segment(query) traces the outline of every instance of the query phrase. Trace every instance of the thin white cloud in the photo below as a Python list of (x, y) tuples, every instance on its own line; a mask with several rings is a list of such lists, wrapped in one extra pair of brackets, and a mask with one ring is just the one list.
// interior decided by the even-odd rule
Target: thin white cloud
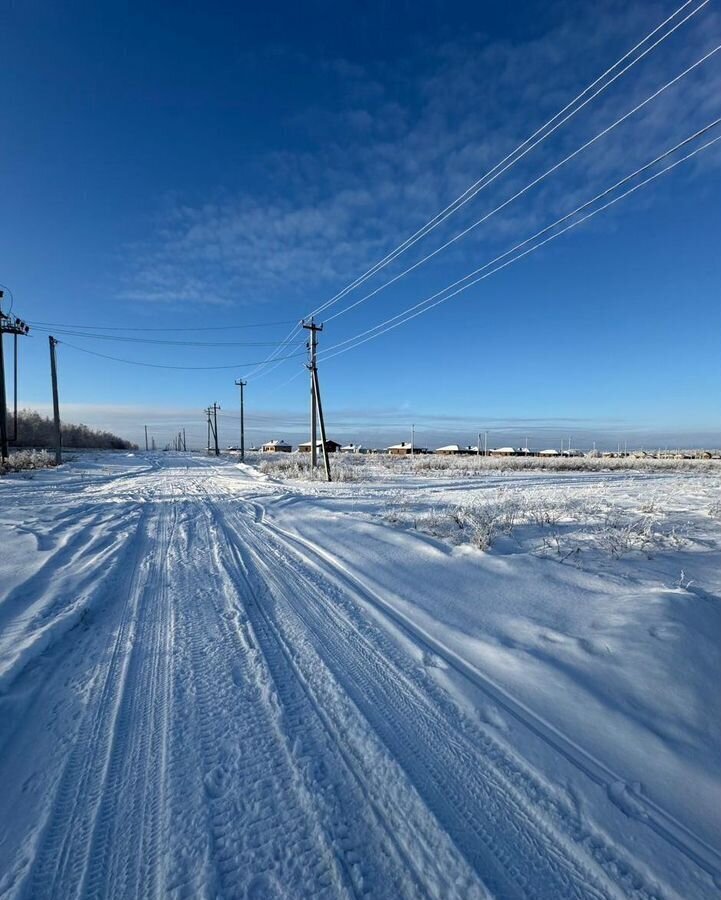
[[(284, 299), (296, 300), (302, 313), (344, 285), (455, 197), (669, 12), (665, 4), (627, 6), (614, 2), (601, 6), (568, 9), (566, 20), (538, 37), (514, 43), (473, 35), (419, 48), (409, 57), (363, 66), (344, 60), (301, 60), (335, 79), (335, 90), (327, 106), (297, 110), (287, 122), (288, 143), (310, 147), (304, 150), (269, 150), (249, 172), (246, 192), (229, 198), (219, 184), (217, 196), (196, 204), (179, 198), (164, 212), (155, 234), (132, 252), (137, 266), (129, 273), (123, 299), (152, 303), (256, 304)], [(440, 265), (477, 264), (486, 246), (525, 236), (706, 122), (717, 111), (721, 87), (721, 62), (718, 57), (503, 213), (442, 256)], [(712, 9), (703, 12), (581, 115), (436, 233), (438, 242), (483, 214), (661, 85), (713, 45), (712, 37), (721, 33), (720, 15)], [(705, 162), (721, 163), (719, 154)]]

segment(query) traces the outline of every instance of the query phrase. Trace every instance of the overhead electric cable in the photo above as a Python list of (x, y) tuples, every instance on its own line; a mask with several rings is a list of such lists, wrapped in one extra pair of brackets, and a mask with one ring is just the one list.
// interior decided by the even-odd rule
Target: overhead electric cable
[(574, 109), (574, 105), (593, 89), (688, 6), (692, 0), (687, 0), (682, 5), (590, 84), (563, 108), (455, 199), (439, 213), (359, 277), (307, 315), (317, 315), (374, 275), (448, 218), (559, 128), (673, 33), (707, 4), (710, 0), (704, 0), (651, 45)]
[(187, 347), (195, 346), (202, 347), (236, 347), (245, 346), (278, 348), (283, 343), (276, 341), (271, 342), (217, 341), (193, 341), (171, 340), (155, 338), (145, 338), (123, 335), (108, 335), (95, 332), (91, 333), (62, 329), (51, 329), (35, 326), (35, 329), (39, 332), (70, 336), (92, 339), (159, 345)]
[[(465, 284), (462, 283), (495, 262), (495, 260), (385, 321), (369, 329), (326, 349), (323, 355), (325, 361), (359, 346), (415, 318), (521, 259), (575, 227), (581, 224), (675, 168), (680, 164), (720, 141), (721, 135), (708, 141), (611, 200), (530, 247), (513, 257)], [(521, 247), (589, 205), (592, 200), (557, 222), (552, 224), (517, 246)], [(627, 181), (639, 172), (649, 167), (650, 163), (618, 183)], [(609, 191), (605, 191), (599, 197), (607, 195)]]
[[(207, 370), (236, 369), (243, 368), (250, 365), (260, 365), (263, 361), (246, 362), (229, 365), (199, 366), (177, 366), (144, 362), (121, 358), (101, 353), (85, 348), (79, 347), (64, 340), (57, 343), (81, 352), (102, 358), (122, 363), (147, 367), (163, 369), (180, 370)], [(304, 353), (287, 355), (284, 359), (288, 359), (305, 355)]]
[[(256, 380), (264, 374), (267, 374), (278, 366), (286, 357), (279, 357), (278, 355), (285, 347), (290, 345), (290, 342), (301, 329), (301, 325), (297, 320), (294, 326), (275, 352), (264, 363), (260, 364), (257, 368), (246, 375), (246, 379), (252, 378)], [(270, 368), (266, 367), (270, 364)]]
[(503, 202), (428, 254), (372, 291), (325, 319), (327, 323), (350, 311), (425, 263), (481, 225), (563, 166), (617, 127), (707, 60), (721, 49), (721, 45), (718, 45), (686, 69), (673, 78), (652, 94), (565, 157)]
[(108, 331), (175, 332), (196, 331), (222, 331), (253, 328), (270, 327), (295, 323), (296, 319), (279, 321), (217, 326), (167, 327), (111, 326), (87, 325), (33, 321), (28, 322), (33, 327), (82, 329), (91, 330)]

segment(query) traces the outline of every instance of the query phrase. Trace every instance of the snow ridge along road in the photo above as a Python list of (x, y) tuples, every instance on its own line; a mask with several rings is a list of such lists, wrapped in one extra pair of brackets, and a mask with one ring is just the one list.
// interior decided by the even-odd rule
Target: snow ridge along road
[[(9, 536), (9, 551), (23, 557), (0, 604), (0, 898), (256, 897), (671, 898), (713, 895), (713, 853), (679, 825), (667, 835), (653, 821), (627, 820), (618, 834), (586, 813), (583, 799), (530, 761), (502, 735), (474, 720), (430, 667), (417, 662), (433, 653), (468, 677), (461, 659), (396, 614), (327, 553), (264, 519), (264, 504), (282, 492), (234, 467), (189, 456), (113, 457), (2, 485), (2, 526)], [(647, 833), (678, 861), (661, 873), (635, 852)], [(569, 761), (555, 746), (561, 772)], [(591, 771), (588, 791), (598, 790)]]

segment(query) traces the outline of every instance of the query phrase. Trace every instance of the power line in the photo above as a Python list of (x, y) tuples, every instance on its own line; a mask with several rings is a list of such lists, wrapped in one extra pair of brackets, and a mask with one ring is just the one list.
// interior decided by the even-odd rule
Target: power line
[[(465, 284), (460, 284), (496, 261), (487, 264), (380, 324), (328, 348), (323, 359), (327, 360), (357, 347), (399, 326), (424, 313), (533, 252), (553, 240), (608, 208), (687, 160), (721, 140), (721, 135), (710, 140), (601, 206), (503, 263)], [(575, 214), (612, 190), (611, 188), (568, 215), (542, 230), (516, 247), (521, 247)], [(639, 173), (633, 173), (618, 184), (624, 183)], [(462, 285), (445, 296), (440, 296), (458, 285)], [(512, 249), (501, 255), (498, 259), (514, 251)], [(638, 171), (646, 169), (654, 163), (649, 163)], [(352, 345), (343, 347), (344, 343)]]
[[(64, 346), (88, 354), (98, 357), (122, 363), (154, 368), (186, 371), (193, 370), (210, 370), (233, 369), (243, 368), (250, 365), (259, 365), (264, 361), (259, 361), (236, 363), (231, 365), (201, 366), (176, 366), (131, 360), (108, 355), (74, 345), (64, 341), (58, 341)], [(283, 359), (287, 359), (305, 356), (304, 352), (283, 357)]]
[(223, 331), (239, 329), (270, 327), (294, 323), (296, 319), (269, 322), (251, 323), (236, 325), (183, 327), (144, 327), (85, 325), (61, 323), (37, 322), (28, 322), (33, 327), (80, 329), (106, 331), (140, 331), (144, 332), (155, 331), (159, 332), (214, 331)]
[(554, 165), (479, 219), (410, 266), (367, 294), (327, 318), (327, 323), (350, 311), (425, 263), (481, 225), (563, 166), (617, 127), (707, 60), (721, 49), (720, 44), (612, 123)]
[(686, 8), (692, 0), (687, 0), (682, 5), (590, 84), (563, 108), (474, 183), (439, 213), (368, 270), (328, 300), (312, 311), (308, 316), (317, 315), (374, 275), (448, 218), (559, 128), (674, 32), (707, 4), (710, 0), (705, 0), (609, 80), (574, 109), (575, 104), (649, 40)]
[[(264, 347), (278, 347), (283, 342), (273, 341), (264, 342), (242, 341), (192, 341), (170, 340), (155, 338), (145, 338), (123, 335), (111, 335), (96, 333), (90, 333), (57, 328), (53, 330), (53, 334), (57, 334), (94, 339), (159, 345), (176, 346), (222, 347), (226, 346), (233, 347), (245, 346)], [(49, 328), (34, 326), (39, 332), (48, 332)]]
[[(255, 378), (255, 381), (264, 374), (267, 374), (274, 369), (281, 363), (283, 358), (277, 356), (285, 347), (290, 345), (290, 341), (301, 331), (301, 326), (300, 322), (296, 321), (294, 326), (284, 340), (269, 358), (269, 359), (247, 375), (246, 378)], [(269, 369), (265, 367), (272, 362), (275, 362)]]

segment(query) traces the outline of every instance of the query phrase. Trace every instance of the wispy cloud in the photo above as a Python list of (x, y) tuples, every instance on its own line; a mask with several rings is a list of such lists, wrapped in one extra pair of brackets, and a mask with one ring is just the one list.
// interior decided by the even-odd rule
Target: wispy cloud
[[(175, 198), (160, 215), (155, 233), (132, 251), (135, 262), (122, 295), (128, 300), (151, 303), (259, 304), (285, 298), (299, 303), (299, 314), (348, 282), (453, 199), (671, 11), (665, 4), (626, 5), (612, 2), (600, 7), (567, 10), (567, 19), (528, 41), (493, 41), (482, 35), (456, 36), (435, 46), (419, 45), (414, 53), (390, 62), (361, 65), (341, 59), (301, 60), (335, 85), (321, 107), (310, 102), (287, 119), (288, 149), (271, 149), (250, 166), (247, 190), (229, 197), (220, 184), (215, 196), (201, 203)], [(484, 261), (483, 252), (528, 234), (667, 147), (719, 112), (721, 63), (717, 57), (630, 121), (452, 250), (440, 263), (470, 266)], [(721, 20), (716, 10), (706, 10), (581, 115), (437, 232), (438, 242), (480, 216), (634, 105), (710, 48), (721, 33)], [(704, 164), (721, 162), (719, 153)]]

